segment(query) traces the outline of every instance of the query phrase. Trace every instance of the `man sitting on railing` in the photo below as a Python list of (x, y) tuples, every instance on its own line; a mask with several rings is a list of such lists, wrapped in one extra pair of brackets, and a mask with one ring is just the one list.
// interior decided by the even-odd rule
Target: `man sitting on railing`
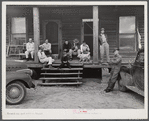
[(48, 57), (45, 55), (43, 45), (41, 45), (39, 46), (38, 57), (40, 62), (43, 63), (48, 63), (46, 64), (50, 67), (48, 68), (54, 68), (52, 66), (52, 62), (54, 62), (54, 58), (53, 60), (52, 57)]
[(34, 60), (34, 41), (33, 43), (32, 38), (29, 38), (29, 41), (26, 45), (26, 50), (25, 53), (27, 62), (29, 59), (29, 54), (31, 54), (31, 59)]
[(45, 43), (43, 43), (43, 45), (44, 51), (46, 56), (48, 57), (52, 54), (51, 47), (51, 43), (48, 42), (48, 38), (47, 40), (46, 38)]

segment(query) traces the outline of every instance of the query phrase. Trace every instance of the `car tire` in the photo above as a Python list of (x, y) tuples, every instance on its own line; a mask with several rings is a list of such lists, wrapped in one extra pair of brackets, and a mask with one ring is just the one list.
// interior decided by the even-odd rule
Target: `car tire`
[(23, 83), (17, 81), (17, 82), (12, 83), (7, 86), (6, 89), (6, 102), (9, 104), (17, 104), (21, 103), (24, 99), (26, 95), (26, 89)]
[(126, 85), (125, 87), (123, 84), (123, 80), (121, 78), (118, 82), (118, 89), (123, 92), (127, 91)]

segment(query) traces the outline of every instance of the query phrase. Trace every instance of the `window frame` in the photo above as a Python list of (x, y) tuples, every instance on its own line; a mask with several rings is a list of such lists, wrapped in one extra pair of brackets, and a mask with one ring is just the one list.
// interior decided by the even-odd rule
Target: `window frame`
[[(27, 39), (27, 28), (28, 30), (27, 25), (27, 17), (22, 17), (20, 16), (16, 17), (18, 16), (14, 17), (11, 17), (11, 36), (10, 45), (13, 39), (13, 36), (16, 35), (25, 35), (25, 42), (23, 43), (26, 43)], [(25, 33), (12, 33), (12, 25), (13, 23), (12, 22), (14, 18), (25, 18), (25, 25), (26, 29), (25, 27), (26, 31)]]
[[(118, 17), (119, 23), (118, 27), (119, 25), (118, 31), (118, 36), (119, 34), (118, 39), (119, 41), (118, 48), (120, 48), (120, 35), (134, 35), (135, 43), (135, 49), (133, 50), (121, 50), (124, 52), (136, 52), (138, 48), (137, 47), (137, 17), (134, 15), (121, 15)], [(135, 32), (133, 33), (121, 33), (119, 32), (120, 30), (120, 17), (135, 17)]]

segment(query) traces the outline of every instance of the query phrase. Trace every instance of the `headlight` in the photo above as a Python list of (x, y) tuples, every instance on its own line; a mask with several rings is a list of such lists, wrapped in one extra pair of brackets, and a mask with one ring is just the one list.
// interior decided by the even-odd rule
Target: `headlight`
[(20, 70), (15, 71), (18, 72), (22, 72), (27, 74), (31, 76), (33, 75), (33, 71), (30, 69), (22, 69)]

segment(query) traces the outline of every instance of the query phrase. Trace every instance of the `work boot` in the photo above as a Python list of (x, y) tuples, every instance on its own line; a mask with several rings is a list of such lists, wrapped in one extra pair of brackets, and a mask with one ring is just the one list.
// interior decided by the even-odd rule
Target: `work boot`
[(29, 58), (26, 58), (26, 61), (29, 61)]
[(106, 89), (105, 92), (107, 93), (113, 90), (109, 89)]
[(49, 66), (50, 69), (55, 68), (51, 66), (53, 65), (49, 65)]
[(68, 60), (72, 61), (73, 60), (72, 57)]

